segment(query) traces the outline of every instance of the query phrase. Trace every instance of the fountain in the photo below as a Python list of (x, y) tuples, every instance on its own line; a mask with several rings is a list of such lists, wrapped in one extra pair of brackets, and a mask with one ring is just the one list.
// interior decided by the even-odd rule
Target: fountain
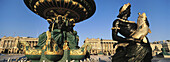
[(76, 31), (73, 30), (73, 27), (76, 25), (74, 24), (85, 20), (91, 17), (95, 12), (96, 8), (94, 0), (24, 0), (24, 2), (29, 9), (36, 14), (43, 18), (47, 20), (50, 25), (49, 27), (49, 31), (45, 32), (40, 35), (39, 36), (39, 40), (38, 45), (33, 47), (34, 48), (29, 47), (29, 46), (26, 42), (22, 42), (20, 43), (24, 45), (23, 47), (25, 52), (25, 56), (33, 62), (40, 62), (45, 61), (50, 62), (54, 62), (58, 61), (59, 62), (63, 62), (67, 61), (69, 62), (72, 60), (76, 60), (74, 61), (78, 62), (82, 59), (88, 58), (87, 57), (90, 49), (91, 49), (89, 44), (84, 44), (84, 46), (80, 47), (78, 46), (79, 36), (78, 36)]

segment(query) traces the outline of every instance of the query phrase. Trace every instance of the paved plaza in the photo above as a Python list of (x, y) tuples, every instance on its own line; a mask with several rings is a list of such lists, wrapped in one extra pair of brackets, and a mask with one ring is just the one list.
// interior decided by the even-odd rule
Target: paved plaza
[[(90, 61), (91, 60), (93, 62), (111, 62), (111, 56), (101, 55), (100, 56), (96, 55), (91, 55)], [(23, 55), (25, 54), (4, 54), (0, 56), (0, 62), (2, 62), (4, 59), (7, 60), (10, 58), (11, 59), (15, 59), (21, 57), (25, 56)], [(153, 56), (152, 62), (170, 62), (170, 58), (154, 57)]]
[(2, 54), (0, 57), (0, 62), (2, 62), (4, 59), (7, 60), (10, 58), (10, 59), (14, 59), (25, 56), (24, 54)]

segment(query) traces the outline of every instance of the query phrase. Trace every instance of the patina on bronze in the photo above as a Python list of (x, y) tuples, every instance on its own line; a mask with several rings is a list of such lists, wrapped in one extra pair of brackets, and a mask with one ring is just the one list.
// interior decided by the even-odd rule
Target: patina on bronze
[[(61, 62), (65, 62), (66, 60), (70, 61), (71, 60), (75, 60), (78, 62), (80, 60), (85, 58), (88, 52), (87, 50), (89, 50), (89, 46), (87, 45), (80, 48), (78, 45), (79, 37), (77, 34), (77, 32), (73, 30), (73, 28), (75, 25), (75, 23), (77, 23), (89, 18), (90, 17), (95, 13), (96, 8), (94, 0), (24, 0), (24, 2), (28, 8), (36, 14), (42, 17), (47, 20), (50, 25), (49, 27), (49, 31), (42, 33), (39, 37), (38, 45), (33, 48), (27, 47), (27, 45), (23, 43), (22, 44), (24, 45), (26, 53), (25, 53), (28, 59), (30, 59), (35, 62), (37, 61), (41, 62), (45, 60), (45, 61), (50, 62), (54, 62), (58, 61)], [(38, 58), (33, 57), (33, 56), (37, 56)], [(35, 52), (40, 52), (38, 53), (33, 53)]]
[[(151, 62), (152, 56), (152, 50), (149, 43), (148, 38), (145, 36), (149, 33), (147, 32), (151, 32), (149, 28), (148, 29), (149, 25), (149, 24), (145, 13), (141, 14), (143, 15), (139, 14), (137, 25), (134, 21), (129, 21), (128, 18), (129, 17), (131, 13), (130, 10), (131, 5), (132, 4), (128, 3), (126, 4), (120, 8), (119, 12), (118, 19), (114, 20), (112, 30), (112, 36), (113, 40), (115, 40), (119, 42), (116, 44), (127, 44), (127, 46), (118, 46), (117, 50), (116, 48), (116, 52), (112, 57), (112, 62)], [(118, 33), (119, 33), (123, 36), (125, 37), (123, 37), (119, 36)]]

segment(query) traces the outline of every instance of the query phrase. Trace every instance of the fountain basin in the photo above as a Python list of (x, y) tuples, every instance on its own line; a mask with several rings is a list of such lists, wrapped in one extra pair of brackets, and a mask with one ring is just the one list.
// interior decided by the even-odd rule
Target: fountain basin
[(58, 60), (62, 59), (63, 55), (45, 55), (48, 60), (55, 61), (60, 61)]
[(40, 60), (41, 56), (42, 55), (25, 55), (28, 59), (33, 60)]
[(70, 55), (70, 58), (74, 60), (80, 60), (85, 58), (85, 55)]

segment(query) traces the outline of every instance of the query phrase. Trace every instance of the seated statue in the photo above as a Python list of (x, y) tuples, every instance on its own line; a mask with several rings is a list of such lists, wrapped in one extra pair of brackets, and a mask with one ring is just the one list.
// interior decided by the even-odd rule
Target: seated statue
[[(121, 46), (116, 49), (116, 53), (112, 56), (112, 62), (151, 62), (152, 56), (152, 50), (150, 46), (150, 44), (147, 37), (146, 38), (147, 33), (146, 35), (142, 35), (138, 37), (135, 37), (135, 34), (136, 36), (138, 32), (137, 31), (139, 26), (133, 21), (129, 21), (128, 18), (129, 17), (131, 13), (130, 10), (131, 4), (129, 3), (127, 4), (126, 4), (119, 9), (119, 13), (118, 17), (117, 15), (118, 19), (114, 20), (112, 30), (112, 36), (113, 40), (119, 41), (118, 42), (118, 44), (125, 43), (129, 44), (128, 45), (124, 47)], [(119, 33), (123, 36), (119, 36), (118, 34)], [(144, 32), (139, 32), (142, 33)]]
[[(52, 23), (52, 20), (48, 20), (49, 24), (50, 24), (49, 29), (50, 34), (51, 32), (51, 39), (55, 41), (56, 44), (58, 44), (58, 47), (63, 48), (64, 41), (68, 41), (69, 43), (69, 48), (72, 49), (78, 49), (79, 47), (78, 46), (79, 36), (78, 36), (76, 31), (73, 30), (74, 24), (74, 19), (67, 19), (63, 17), (65, 16), (58, 16), (56, 21), (55, 19)], [(47, 39), (47, 37), (46, 32), (45, 32), (43, 33), (40, 35), (39, 35), (38, 39), (39, 37), (39, 42), (37, 46), (41, 47), (42, 49), (45, 44)]]

